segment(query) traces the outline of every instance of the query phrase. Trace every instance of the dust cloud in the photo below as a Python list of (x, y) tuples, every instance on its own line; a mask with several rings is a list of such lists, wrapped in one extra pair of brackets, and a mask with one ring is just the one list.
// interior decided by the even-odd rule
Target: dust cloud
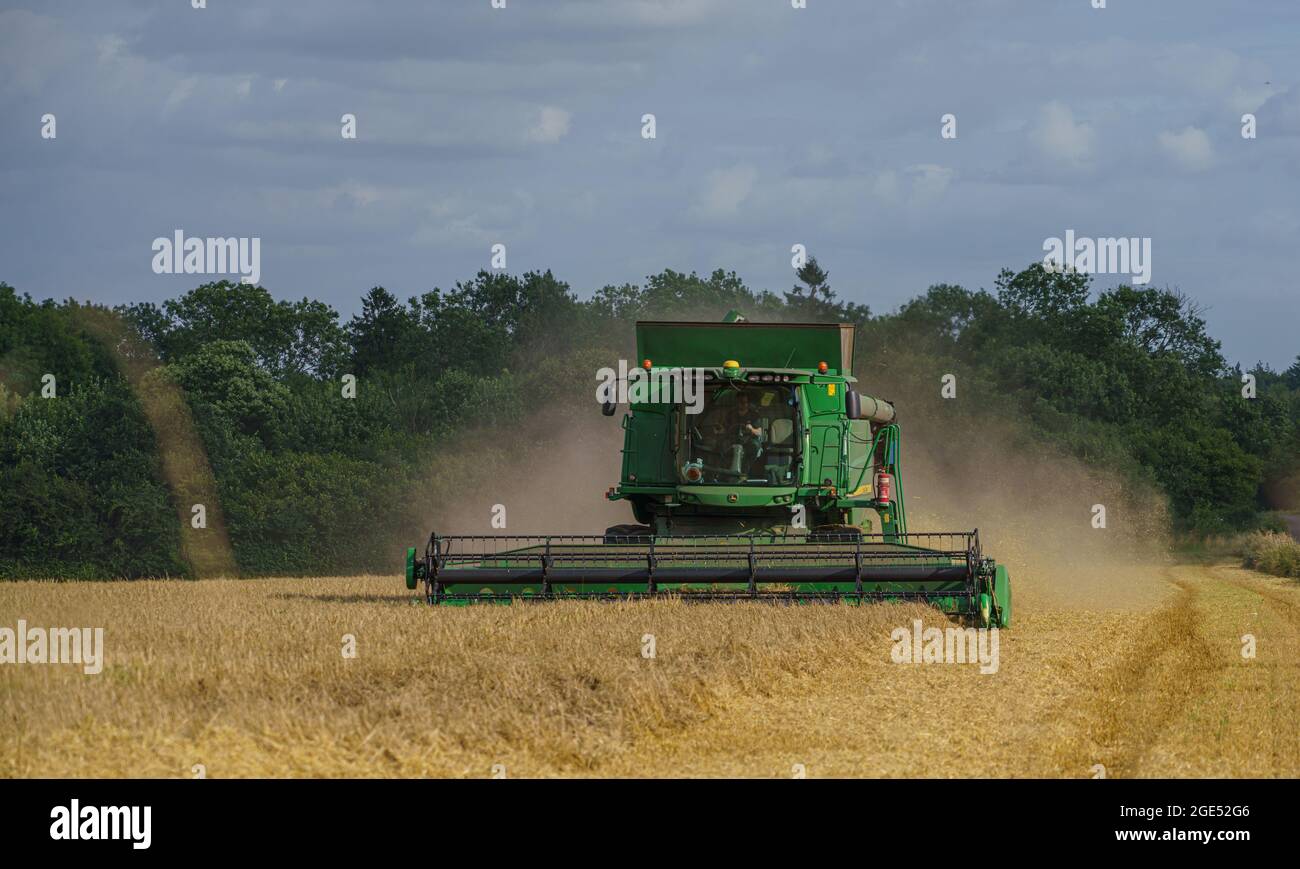
[[(934, 416), (910, 417), (900, 414), (904, 445), (902, 455), (909, 530), (979, 530), (983, 552), (1009, 567), (1017, 604), (1096, 609), (1144, 607), (1169, 591), (1157, 567), (1165, 562), (1168, 545), (1167, 505), (1162, 495), (1150, 487), (1128, 484), (1116, 473), (1035, 442), (1014, 419), (1002, 417), (949, 425)], [(1104, 508), (1105, 527), (1095, 527), (1098, 506)]]
[[(1004, 414), (972, 412), (911, 381), (885, 392), (895, 401), (903, 434), (903, 481), (910, 531), (979, 531), (983, 551), (1010, 569), (1018, 611), (1035, 606), (1107, 610), (1149, 606), (1171, 590), (1160, 568), (1168, 560), (1168, 510), (1163, 496), (1151, 486), (1129, 483), (1121, 473), (1042, 443), (1028, 424)], [(421, 542), (432, 529), (441, 534), (599, 534), (612, 524), (635, 522), (627, 502), (608, 502), (603, 493), (619, 480), (623, 432), (619, 414), (605, 418), (593, 398), (573, 395), (530, 418), (469, 433), (443, 448), (432, 462), (411, 519)], [(1105, 527), (1097, 527), (1097, 504), (1105, 509)], [(504, 528), (493, 523), (504, 507)]]
[[(606, 500), (604, 492), (619, 481), (623, 436), (619, 415), (604, 417), (594, 399), (588, 402), (572, 401), (513, 426), (499, 426), (469, 435), (447, 450), (434, 463), (431, 497), (422, 517), (426, 534), (432, 529), (441, 534), (600, 534), (611, 525), (635, 522), (628, 502)], [(500, 517), (504, 507), (504, 527), (494, 527), (494, 517)]]

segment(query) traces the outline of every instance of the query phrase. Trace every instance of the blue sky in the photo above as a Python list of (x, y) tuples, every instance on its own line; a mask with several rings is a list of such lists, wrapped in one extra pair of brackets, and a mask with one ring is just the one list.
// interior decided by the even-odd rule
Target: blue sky
[[(804, 10), (785, 0), (510, 0), (499, 10), (489, 0), (256, 2), (60, 2), (0, 4), (0, 279), (34, 295), (118, 302), (160, 300), (196, 285), (196, 277), (153, 274), (151, 243), (170, 234), (260, 237), (262, 282), (277, 296), (323, 298), (348, 317), (367, 288), (380, 283), (404, 297), (472, 276), (504, 242), (510, 271), (550, 268), (580, 294), (662, 270), (736, 270), (752, 288), (787, 289), (793, 281), (790, 247), (799, 242), (820, 259), (840, 295), (884, 312), (940, 281), (989, 288), (998, 270), (1039, 260), (1049, 236), (1151, 237), (1153, 285), (1176, 287), (1200, 304), (1230, 360), (1286, 367), (1300, 351), (1300, 293), (1294, 266), (1300, 229), (1300, 7), (1294, 0), (1108, 0), (1103, 10), (1086, 0), (809, 0)], [(357, 139), (340, 137), (342, 114), (357, 116)], [(941, 115), (956, 115), (957, 138), (941, 138)], [(1257, 116), (1257, 139), (1240, 135), (1244, 113)], [(41, 138), (41, 116), (57, 118), (57, 139)], [(656, 115), (656, 139), (641, 136), (645, 113)]]

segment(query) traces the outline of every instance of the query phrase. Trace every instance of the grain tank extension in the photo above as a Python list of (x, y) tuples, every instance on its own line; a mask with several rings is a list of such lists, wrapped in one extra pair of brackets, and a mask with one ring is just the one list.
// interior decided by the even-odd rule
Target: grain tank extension
[[(604, 497), (628, 503), (633, 521), (593, 535), (431, 535), (422, 555), (408, 548), (405, 580), (432, 604), (583, 598), (614, 599), (674, 595), (693, 600), (843, 601), (916, 600), (984, 626), (1008, 627), (1011, 614), (1010, 580), (1005, 568), (982, 554), (977, 531), (913, 532), (908, 530), (901, 462), (901, 434), (892, 403), (861, 391), (853, 371), (854, 328), (845, 324), (766, 324), (731, 315), (722, 323), (638, 322), (637, 356), (642, 387), (629, 389), (620, 478)], [(618, 408), (610, 402), (602, 409), (611, 417)]]

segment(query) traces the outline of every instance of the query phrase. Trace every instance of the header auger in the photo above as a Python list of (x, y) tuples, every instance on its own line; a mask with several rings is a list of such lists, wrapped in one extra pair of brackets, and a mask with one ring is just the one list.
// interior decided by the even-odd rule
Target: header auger
[[(406, 581), (432, 604), (563, 599), (633, 599), (672, 594), (695, 600), (921, 601), (984, 626), (1008, 627), (1011, 614), (1010, 580), (1005, 568), (982, 554), (977, 531), (909, 533), (901, 471), (901, 435), (892, 403), (859, 392), (852, 374), (854, 328), (845, 324), (759, 324), (731, 316), (723, 323), (643, 322), (637, 325), (639, 367), (629, 391), (620, 479), (605, 497), (628, 502), (636, 522), (613, 526), (600, 535), (431, 535), (421, 557), (413, 547), (407, 550)], [(616, 408), (612, 393), (603, 410), (611, 416)]]

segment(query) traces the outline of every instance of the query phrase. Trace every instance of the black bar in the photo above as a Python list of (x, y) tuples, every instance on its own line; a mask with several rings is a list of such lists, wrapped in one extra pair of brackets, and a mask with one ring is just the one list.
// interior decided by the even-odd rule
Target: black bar
[[(872, 848), (908, 860), (920, 842), (933, 841), (935, 817), (956, 806), (994, 806), (997, 810), (979, 831), (989, 849), (1025, 845), (1041, 853), (1060, 852), (1087, 855), (1105, 850), (1146, 862), (1199, 856), (1218, 863), (1235, 863), (1246, 857), (1285, 854), (1294, 842), (1296, 781), (1292, 780), (915, 780), (817, 781), (818, 766), (810, 763), (807, 781), (789, 781), (789, 767), (772, 768), (773, 779), (740, 781), (652, 781), (630, 782), (491, 780), (489, 768), (466, 770), (476, 781), (366, 780), (0, 780), (0, 799), (6, 807), (5, 847), (15, 865), (54, 865), (116, 859), (192, 860), (197, 848), (209, 859), (286, 857), (299, 866), (309, 860), (332, 866), (353, 853), (373, 863), (376, 849), (419, 820), (429, 806), (452, 805), (466, 817), (491, 817), (505, 801), (611, 805), (648, 798), (661, 805), (701, 800), (713, 805), (759, 801), (782, 817), (838, 818), (851, 806), (859, 817), (883, 819), (868, 830)], [(52, 838), (52, 808), (69, 806), (75, 798), (80, 806), (150, 806), (149, 848), (136, 851), (131, 840), (69, 841)], [(683, 847), (715, 848), (725, 834), (708, 824), (677, 824), (671, 836), (641, 836), (635, 848), (643, 859), (677, 860)], [(571, 858), (572, 841), (552, 835), (499, 834), (500, 856), (535, 861), (545, 853)], [(769, 859), (786, 844), (790, 858), (803, 859), (816, 844), (798, 836), (730, 837), (726, 845), (747, 856), (759, 848)], [(585, 843), (615, 852), (627, 847), (625, 829), (613, 822), (583, 831)], [(1166, 831), (1191, 828), (1240, 834), (1204, 842), (1160, 841)], [(1236, 812), (1206, 817), (1190, 814), (1203, 806), (1228, 807)], [(1124, 813), (1125, 806), (1162, 812), (1152, 819)], [(1152, 832), (1150, 842), (1126, 838), (1131, 831)], [(811, 853), (831, 855), (832, 844)]]
[[(755, 551), (754, 556), (760, 562), (789, 561), (823, 561), (835, 559), (854, 561), (857, 549), (783, 549), (773, 546), (767, 546)], [(862, 551), (862, 556), (872, 561), (901, 562), (947, 560), (953, 562), (966, 562), (968, 553), (964, 551), (925, 550), (921, 551), (902, 550), (898, 551)], [(747, 564), (749, 554), (748, 550), (702, 549), (656, 550), (658, 560), (679, 561), (728, 561)], [(610, 550), (602, 551), (552, 552), (551, 557), (557, 563), (594, 561), (639, 563), (649, 551), (649, 547), (642, 549)], [(447, 557), (443, 560), (455, 566), (474, 565), (495, 561), (532, 561), (540, 564), (546, 556), (544, 552), (512, 551), (493, 554), (463, 553)]]
[[(652, 572), (647, 568), (580, 568), (551, 570), (527, 568), (472, 568), (442, 572), (439, 580), (444, 589), (449, 585), (526, 584), (575, 585), (620, 583), (644, 583), (653, 578), (657, 582), (707, 582), (725, 584), (749, 584), (751, 580), (750, 568), (659, 567)], [(969, 571), (963, 566), (900, 566), (862, 567), (860, 574), (863, 580), (879, 582), (964, 581), (970, 577)], [(753, 579), (759, 583), (844, 582), (855, 583), (859, 573), (856, 567), (776, 567), (761, 569)]]
[(679, 592), (660, 590), (654, 593), (643, 591), (623, 592), (593, 591), (553, 592), (544, 595), (538, 593), (521, 595), (508, 592), (492, 593), (446, 593), (440, 601), (532, 603), (563, 600), (632, 601), (659, 599), (672, 595), (684, 602), (765, 602), (794, 603), (856, 601), (912, 601), (924, 603), (939, 597), (952, 598), (965, 601), (963, 606), (953, 611), (973, 614), (975, 604), (969, 591), (865, 591), (860, 594), (850, 591), (805, 592), (766, 590), (760, 589), (752, 593), (747, 590), (720, 591), (716, 590)]
[(863, 591), (862, 584), (862, 556), (860, 544), (855, 550), (855, 592), (860, 595)]

